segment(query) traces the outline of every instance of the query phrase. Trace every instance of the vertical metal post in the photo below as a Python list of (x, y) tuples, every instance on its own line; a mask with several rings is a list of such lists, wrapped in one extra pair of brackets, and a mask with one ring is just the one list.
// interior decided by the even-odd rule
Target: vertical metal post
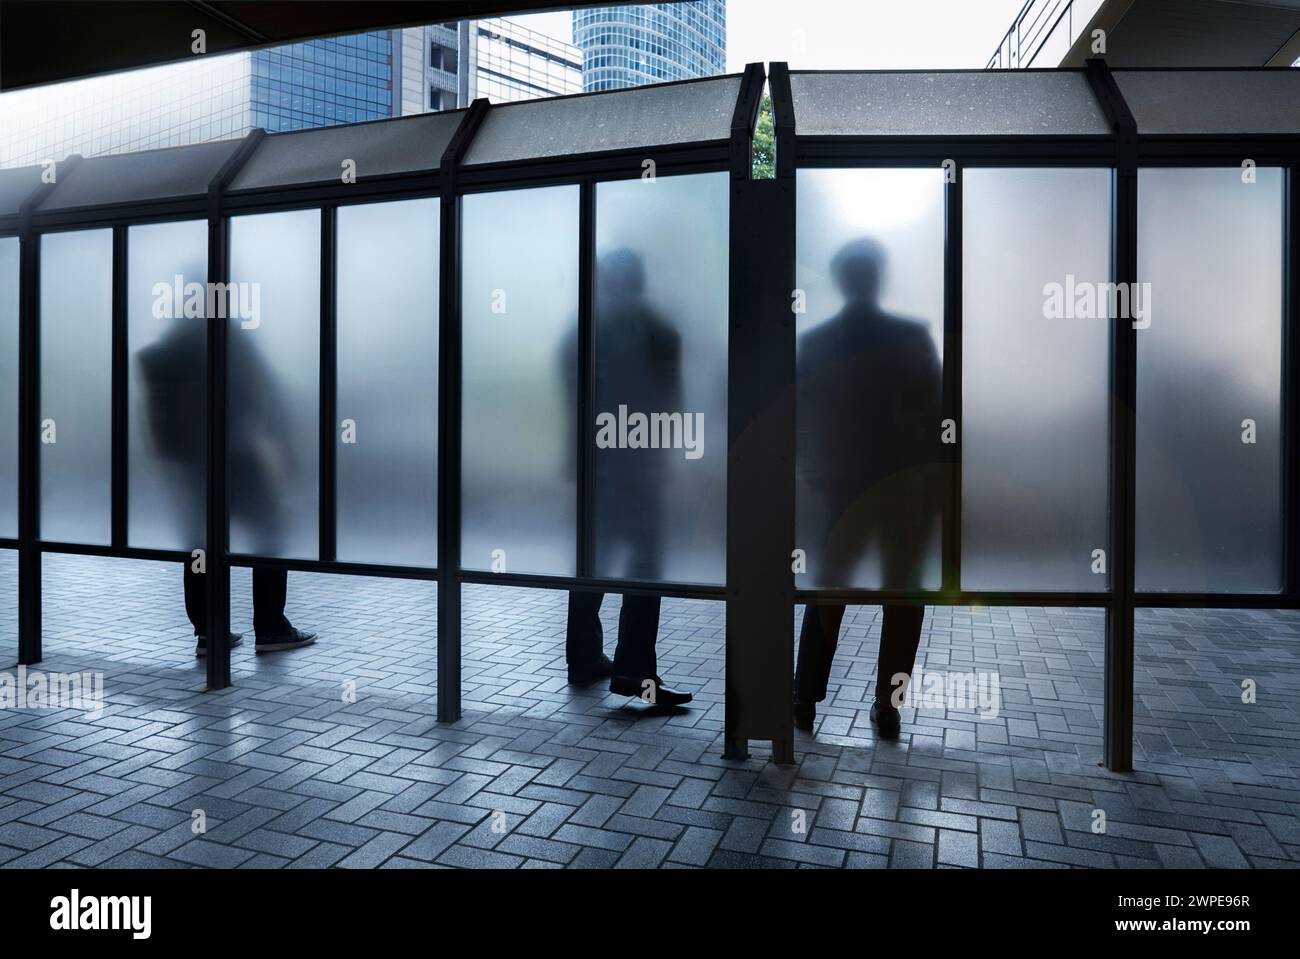
[(439, 175), (440, 225), (439, 417), (437, 601), (438, 684), (437, 691), (437, 713), (439, 722), (455, 722), (461, 718), (461, 593), (460, 566), (461, 534), (461, 448), (462, 352), (460, 282), (460, 223), (461, 203), (457, 194), (456, 171), (488, 109), (487, 99), (476, 99), (470, 106), (442, 156)]
[(594, 314), (595, 202), (596, 185), (589, 177), (580, 183), (579, 249), (578, 380), (578, 403), (576, 451), (577, 461), (577, 572), (579, 576), (593, 576), (595, 537), (594, 519), (595, 473), (595, 435), (592, 426), (595, 409), (595, 383), (594, 370), (595, 340)]
[(19, 665), (34, 665), (42, 660), (42, 554), (40, 544), (40, 341), (41, 335), (40, 238), (33, 229), (33, 213), (53, 190), (77, 168), (81, 157), (75, 153), (57, 164), (57, 181), (52, 183), (42, 182), (19, 207), (20, 264), (19, 273), (19, 405), (18, 496), (19, 518), (18, 597)]
[(337, 451), (339, 423), (337, 401), (337, 331), (336, 298), (337, 206), (327, 203), (321, 209), (320, 324), (319, 396), (320, 408), (319, 465), (319, 512), (318, 517), (319, 557), (323, 562), (336, 560)]
[(32, 231), (30, 201), (23, 211), (20, 228), (19, 387), (19, 421), (18, 482), (19, 504), (18, 623), (19, 642), (18, 664), (29, 665), (40, 663), (42, 656), (41, 579), (42, 565), (39, 537), (40, 496), (39, 492), (40, 372), (40, 239)]
[(128, 228), (120, 225), (113, 228), (112, 330), (111, 351), (111, 542), (114, 549), (121, 550), (127, 547), (128, 509), (128, 429), (127, 421), (128, 355), (127, 304)]
[[(1134, 651), (1135, 530), (1134, 521), (1136, 434), (1136, 384), (1137, 334), (1129, 317), (1114, 317), (1111, 378), (1110, 455), (1111, 459), (1110, 600), (1106, 620), (1104, 687), (1105, 692), (1104, 765), (1113, 772), (1132, 770)], [(1116, 284), (1129, 284), (1137, 281), (1137, 126), (1112, 74), (1103, 60), (1091, 59), (1086, 63), (1086, 74), (1105, 116), (1115, 132), (1116, 164), (1113, 217), (1114, 227), (1113, 271)]]
[[(943, 358), (943, 416), (953, 421), (957, 441), (944, 446), (946, 479), (942, 531), (942, 590), (948, 593), (958, 593), (961, 587), (961, 579), (962, 395), (963, 347), (962, 342), (963, 218), (962, 170), (954, 168), (952, 172), (954, 179), (946, 184)], [(934, 430), (941, 430), (941, 424), (933, 424)]]
[(1282, 432), (1284, 456), (1283, 542), (1284, 546), (1284, 593), (1294, 598), (1300, 586), (1300, 530), (1296, 527), (1300, 519), (1300, 234), (1300, 163), (1287, 166), (1285, 182), (1286, 212), (1284, 234), (1286, 280), (1283, 337), (1283, 401)]
[[(227, 369), (228, 321), (220, 316), (210, 316), (207, 321), (206, 420), (207, 464), (206, 529), (203, 565), (207, 612), (205, 625), (207, 688), (212, 691), (227, 688), (231, 683), (229, 633), (230, 624), (229, 509), (227, 490)], [(229, 222), (222, 212), (222, 197), (226, 188), (265, 136), (265, 131), (256, 128), (245, 138), (209, 184), (207, 217), (208, 237), (207, 279), (209, 283), (229, 283)]]
[(459, 279), (460, 201), (456, 195), (453, 176), (444, 167), (441, 188), (439, 375), (437, 578), (437, 713), (439, 722), (455, 722), (461, 718), (461, 587), (459, 575), (461, 543), (460, 448), (461, 354)]
[(792, 106), (785, 64), (774, 64), (771, 85), (778, 138), (776, 179), (752, 180), (752, 136), (763, 89), (762, 65), (747, 65), (731, 127), (726, 578), (726, 682), (724, 758), (747, 758), (749, 738), (771, 740), (774, 763), (794, 763), (792, 694), (794, 599), (793, 555), (795, 523), (794, 480), (795, 412), (795, 321), (790, 302), (795, 283), (795, 195)]
[[(205, 625), (207, 686), (208, 690), (221, 690), (230, 685), (228, 527), (226, 446), (227, 320), (219, 314), (207, 317), (206, 392), (207, 484), (205, 553), (203, 563), (207, 615)], [(208, 235), (208, 283), (227, 283), (229, 279), (229, 229), (220, 209), (220, 187), (209, 192)]]

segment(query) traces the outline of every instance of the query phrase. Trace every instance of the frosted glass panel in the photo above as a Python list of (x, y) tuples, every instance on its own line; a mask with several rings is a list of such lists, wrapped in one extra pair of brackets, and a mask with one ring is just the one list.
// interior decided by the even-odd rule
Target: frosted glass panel
[(962, 582), (963, 588), (1080, 591), (1106, 589), (1107, 576), (1092, 572), (1092, 550), (1108, 548), (1109, 377), (1110, 323), (1104, 316), (1075, 316), (1060, 307), (1068, 290), (1106, 282), (1110, 275), (1110, 171), (1089, 169), (969, 169), (964, 176), (963, 263)]
[(317, 209), (231, 218), (230, 280), (255, 308), (229, 313), (228, 426), (229, 495), (231, 515), (230, 545), (234, 552), (293, 558), (318, 557), (319, 419), (320, 215)]
[(205, 544), (206, 438), (206, 303), (201, 298), (207, 278), (207, 221), (196, 220), (134, 227), (128, 231), (128, 287), (127, 291), (129, 368), (128, 539), (133, 547), (193, 550)]
[(463, 508), (462, 567), (573, 576), (576, 572), (576, 365), (572, 343), (577, 334), (579, 190), (575, 185), (465, 196), (462, 202), (463, 433), (462, 448)]
[(42, 428), (40, 472), (41, 515), (40, 534), (44, 540), (107, 545), (111, 537), (111, 393), (113, 250), (111, 229), (48, 234), (41, 238), (41, 272), (40, 413)]
[[(728, 179), (725, 172), (598, 184), (596, 197), (595, 348), (595, 518), (594, 575), (668, 581), (723, 582), (725, 571), (726, 416), (728, 297)], [(637, 434), (638, 414), (649, 422), (643, 440)], [(630, 424), (625, 434), (617, 424)]]
[(338, 422), (335, 436), (337, 464), (337, 558), (349, 561), (431, 566), (436, 565), (439, 201), (435, 198), (339, 207), (337, 230), (337, 306)]
[(1139, 171), (1138, 279), (1151, 285), (1151, 327), (1138, 331), (1137, 418), (1136, 584), (1139, 590), (1211, 592), (1277, 591), (1282, 581), (1281, 353), (1283, 316), (1284, 184), (1280, 169), (1258, 169), (1256, 183), (1243, 184), (1240, 169), (1154, 169)]
[(796, 577), (798, 587), (937, 588), (940, 583), (939, 521), (942, 491), (940, 431), (942, 386), (941, 358), (944, 266), (944, 191), (942, 170), (800, 170), (797, 182), (797, 285), (807, 309), (797, 317), (797, 547), (806, 551), (807, 573)]
[(18, 378), (19, 242), (16, 237), (0, 237), (0, 537), (15, 538), (18, 530), (17, 511), (18, 405)]

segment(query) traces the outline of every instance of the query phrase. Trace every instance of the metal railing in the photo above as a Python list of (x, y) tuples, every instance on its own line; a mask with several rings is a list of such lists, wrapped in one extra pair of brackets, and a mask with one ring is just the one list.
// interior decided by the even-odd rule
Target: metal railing
[[(1044, 46), (1063, 22), (1068, 35), (1067, 46), (1076, 38), (1074, 23), (1074, 0), (1027, 0), (986, 65), (987, 69), (1014, 69), (1032, 66)], [(1083, 21), (1079, 26), (1080, 31), (1087, 21)], [(1057, 62), (1048, 66), (1059, 66)]]

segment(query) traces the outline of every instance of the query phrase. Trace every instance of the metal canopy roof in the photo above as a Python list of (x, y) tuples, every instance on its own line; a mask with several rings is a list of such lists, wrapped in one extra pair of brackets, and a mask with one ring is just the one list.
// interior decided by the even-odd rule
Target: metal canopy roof
[[(410, 180), (437, 171), (450, 154), (461, 167), (476, 165), (494, 179), (509, 175), (509, 163), (526, 162), (562, 175), (571, 160), (594, 160), (626, 150), (673, 151), (699, 157), (698, 148), (725, 154), (741, 96), (749, 97), (755, 110), (762, 81), (761, 67), (752, 65), (753, 75), (734, 75), (492, 106), (482, 99), (467, 109), (266, 135), (259, 130), (245, 138), (91, 158), (71, 157), (57, 165), (58, 182), (42, 187), (40, 166), (0, 170), (0, 226), (14, 226), (26, 202), (39, 225), (74, 225), (85, 210), (88, 220), (120, 218), (119, 210), (197, 208), (207, 200), (210, 186), (220, 178), (220, 191), (242, 207), (303, 202), (329, 194), (334, 201), (345, 201), (351, 191), (384, 192), (429, 188)], [(343, 181), (347, 160), (355, 161), (356, 187)], [(754, 89), (744, 92), (744, 77)]]
[(741, 85), (740, 74), (721, 77), (646, 86), (610, 92), (516, 102), (491, 107), (466, 156), (467, 165), (564, 156), (572, 154), (727, 140)]
[[(727, 146), (746, 84), (741, 74), (491, 106), (482, 99), (469, 109), (277, 134), (86, 159), (71, 158), (58, 165), (58, 182), (43, 186), (40, 166), (0, 170), (0, 225), (14, 223), (26, 202), (40, 223), (74, 223), (83, 209), (100, 220), (123, 208), (184, 204), (197, 207), (220, 172), (223, 191), (245, 207), (273, 194), (284, 204), (325, 192), (355, 189), (342, 183), (343, 161), (356, 161), (356, 182), (383, 193), (407, 188), (412, 176), (437, 171), (448, 154), (467, 176), (509, 179), (513, 163), (550, 171), (546, 176), (566, 176), (577, 163), (609, 162), (630, 151), (673, 151), (695, 157)], [(1219, 138), (1231, 147), (1239, 137), (1277, 145), (1273, 152), (1295, 150), (1300, 137), (1300, 72), (1287, 69), (1113, 71), (1113, 96), (1100, 95), (1084, 71), (788, 72), (778, 63), (772, 73), (778, 142), (792, 130), (809, 149), (872, 140), (921, 144), (951, 140), (1050, 144), (1067, 157), (1100, 142), (1104, 151), (1115, 130), (1107, 115), (1119, 105), (1134, 115), (1138, 134), (1157, 151), (1168, 138)]]
[(1082, 71), (1021, 71), (790, 72), (790, 84), (798, 136), (963, 136), (1108, 135), (1111, 130)]
[(41, 184), (41, 167), (24, 167), (22, 168), (0, 169), (0, 220), (16, 216), (27, 199), (32, 196)]
[(1250, 70), (1114, 70), (1113, 75), (1137, 122), (1139, 133), (1190, 135), (1300, 134), (1300, 71), (1288, 67)]
[(115, 154), (80, 160), (60, 180), (36, 208), (38, 212), (47, 212), (200, 196), (206, 194), (210, 182), (239, 144), (239, 140), (226, 140), (125, 154)]
[(345, 160), (355, 161), (357, 180), (437, 169), (443, 153), (465, 114), (464, 109), (402, 118), (326, 127), (268, 135), (232, 182), (231, 191), (312, 184), (340, 180)]

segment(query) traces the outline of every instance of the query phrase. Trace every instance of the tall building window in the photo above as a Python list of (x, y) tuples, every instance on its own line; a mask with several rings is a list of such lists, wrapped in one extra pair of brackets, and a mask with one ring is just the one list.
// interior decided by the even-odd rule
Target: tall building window
[(453, 73), (457, 72), (457, 50), (435, 43), (431, 46), (430, 66), (431, 68)]

